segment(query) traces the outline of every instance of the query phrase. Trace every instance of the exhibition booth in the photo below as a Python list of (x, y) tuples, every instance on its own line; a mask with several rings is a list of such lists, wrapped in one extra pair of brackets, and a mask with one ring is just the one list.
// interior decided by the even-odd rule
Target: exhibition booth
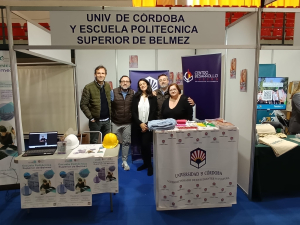
[[(79, 103), (84, 86), (94, 79), (94, 68), (100, 64), (107, 68), (107, 79), (113, 88), (119, 87), (119, 80), (122, 75), (130, 75), (130, 71), (169, 71), (169, 79), (182, 86), (184, 92), (193, 98), (196, 104), (196, 118), (201, 120), (221, 118), (235, 125), (234, 129), (222, 130), (177, 130), (162, 132), (154, 132), (153, 154), (154, 166), (154, 185), (156, 206), (157, 210), (226, 207), (236, 204), (236, 195), (237, 185), (252, 199), (255, 168), (256, 125), (259, 64), (276, 64), (276, 77), (289, 77), (289, 81), (298, 80), (296, 71), (300, 50), (296, 47), (299, 27), (295, 26), (294, 46), (260, 46), (261, 13), (275, 9), (243, 8), (123, 8), (101, 7), (97, 8), (55, 7), (6, 7), (13, 97), (18, 148), (19, 155), (25, 150), (23, 135), (30, 131), (41, 131), (58, 130), (61, 135), (70, 127), (81, 133), (88, 130), (88, 121), (79, 108)], [(45, 96), (43, 103), (51, 105), (55, 100), (47, 99), (51, 92), (43, 92), (47, 86), (38, 85), (47, 79), (47, 74), (53, 73), (51, 79), (57, 98), (64, 97), (60, 102), (60, 111), (49, 112), (56, 115), (50, 123), (45, 125), (40, 115), (47, 111), (47, 107), (40, 107), (35, 113), (27, 108), (21, 97), (28, 93), (27, 102), (33, 94), (33, 87)], [(11, 13), (27, 21), (28, 27), (28, 45), (15, 45), (12, 38)], [(23, 68), (17, 66), (16, 51), (40, 57), (61, 64), (40, 68), (29, 67)], [(29, 11), (44, 11), (50, 13), (50, 23), (51, 31), (45, 29), (25, 15)], [(247, 12), (243, 17), (225, 28), (225, 12)], [(205, 163), (193, 165), (191, 151), (206, 151)], [(212, 105), (217, 105), (218, 114), (212, 118), (200, 114)], [(189, 64), (193, 58), (201, 56), (208, 62), (201, 66), (201, 60)], [(219, 91), (207, 87), (210, 82), (219, 85)], [(298, 9), (276, 9), (285, 12), (297, 12)], [(34, 82), (27, 79), (28, 88), (24, 89), (26, 75), (32, 78)], [(71, 59), (71, 49), (75, 50), (75, 63)], [(217, 101), (207, 102), (213, 95), (217, 95)], [(210, 56), (218, 56), (221, 60), (211, 61)], [(212, 73), (213, 67), (219, 67), (219, 71)], [(39, 73), (45, 74), (41, 80), (37, 78)], [(62, 91), (64, 86), (68, 86), (68, 91)], [(99, 27), (100, 22), (108, 27)], [(199, 67), (189, 71), (194, 65)], [(294, 23), (297, 24), (298, 12)], [(99, 34), (105, 32), (105, 38)]]

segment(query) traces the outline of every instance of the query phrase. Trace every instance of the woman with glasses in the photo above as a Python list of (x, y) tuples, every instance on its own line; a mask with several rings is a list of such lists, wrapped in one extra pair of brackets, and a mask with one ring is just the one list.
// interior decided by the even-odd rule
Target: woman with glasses
[(152, 131), (149, 131), (147, 125), (148, 121), (155, 120), (157, 116), (157, 98), (152, 93), (151, 84), (145, 79), (143, 78), (138, 81), (138, 90), (133, 98), (132, 105), (132, 117), (133, 121), (132, 130), (133, 131), (132, 138), (136, 133), (137, 137), (136, 139), (140, 141), (137, 143), (140, 147), (143, 160), (143, 165), (137, 168), (137, 171), (142, 171), (140, 170), (148, 169), (147, 175), (152, 177), (153, 173), (153, 168), (151, 162), (151, 151)]
[(181, 94), (181, 90), (177, 84), (173, 82), (168, 88), (168, 92), (170, 96), (169, 98), (165, 100), (162, 106), (161, 113), (163, 119), (172, 118), (177, 120), (180, 119), (192, 120), (193, 114), (193, 109), (191, 105), (189, 104), (188, 99), (185, 95)]

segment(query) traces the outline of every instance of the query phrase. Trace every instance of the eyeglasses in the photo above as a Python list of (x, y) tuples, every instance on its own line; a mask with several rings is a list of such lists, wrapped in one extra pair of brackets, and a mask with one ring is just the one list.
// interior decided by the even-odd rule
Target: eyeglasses
[(121, 81), (121, 83), (130, 83), (130, 81)]
[(169, 79), (159, 79), (159, 82), (166, 81)]
[(170, 89), (169, 91), (171, 92), (176, 91), (178, 90), (176, 89)]

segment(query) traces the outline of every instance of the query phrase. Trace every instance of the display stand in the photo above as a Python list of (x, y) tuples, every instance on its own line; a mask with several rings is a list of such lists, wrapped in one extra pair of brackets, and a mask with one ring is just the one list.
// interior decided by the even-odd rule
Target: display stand
[[(67, 161), (70, 159), (67, 159), (68, 155), (70, 154), (72, 150), (68, 150), (66, 154), (57, 154), (57, 151), (54, 155), (48, 156), (44, 156), (24, 157), (20, 156), (16, 157), (15, 162), (15, 163), (22, 164), (25, 162), (31, 162), (34, 164), (40, 163), (47, 164), (47, 162), (52, 163), (50, 162), (55, 163), (56, 161), (61, 160)], [(106, 150), (102, 160), (111, 158), (115, 160), (111, 161), (113, 162), (112, 166), (117, 170), (118, 170), (118, 163), (117, 165), (119, 152), (120, 145), (118, 145), (114, 148)], [(112, 193), (116, 193), (115, 189), (112, 191), (107, 191), (107, 193), (110, 193), (110, 205), (111, 213), (113, 210), (113, 206)], [(96, 158), (95, 157), (91, 158), (85, 158), (85, 162), (92, 162), (92, 160)], [(28, 190), (28, 191), (25, 195), (30, 196), (28, 195), (31, 190)], [(79, 161), (82, 159), (77, 159), (73, 162)], [(54, 170), (54, 174), (60, 172)], [(40, 185), (33, 185), (38, 188), (39, 188)], [(50, 207), (56, 206), (60, 206), (55, 204)], [(93, 192), (94, 192), (93, 187), (91, 187), (92, 191)], [(31, 207), (34, 208), (39, 208), (38, 206), (36, 207)], [(21, 192), (24, 191), (21, 188)], [(118, 185), (118, 179), (116, 182), (117, 182)], [(29, 208), (27, 207), (22, 207), (25, 208)], [(35, 173), (31, 174), (31, 176)], [(48, 207), (50, 206), (46, 206), (44, 207)]]
[(156, 205), (157, 210), (191, 209), (197, 208), (229, 207), (236, 203), (237, 183), (237, 151), (239, 135), (238, 129), (228, 130), (180, 130), (163, 131), (154, 131), (154, 185)]

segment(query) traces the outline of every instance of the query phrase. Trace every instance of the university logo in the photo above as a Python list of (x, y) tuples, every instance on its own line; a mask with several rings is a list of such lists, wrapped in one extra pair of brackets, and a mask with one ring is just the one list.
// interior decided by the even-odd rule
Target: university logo
[(188, 200), (188, 204), (189, 203), (192, 201)]
[(166, 197), (168, 196), (164, 196), (164, 199), (168, 198)]
[(170, 134), (171, 139), (173, 136), (173, 134)]
[(187, 136), (190, 136), (190, 133), (187, 133)]
[(221, 201), (223, 202), (224, 200), (222, 197)]
[(179, 187), (181, 190), (182, 186), (182, 185), (180, 185)]
[(199, 184), (196, 184), (196, 187), (199, 187)]
[(197, 138), (196, 140), (198, 143), (199, 139), (199, 138)]
[(232, 182), (229, 182), (229, 185), (232, 185)]
[(180, 144), (182, 140), (180, 139), (178, 141)]
[(231, 196), (232, 194), (230, 191), (229, 195)]
[(196, 196), (198, 199), (199, 195), (199, 194), (197, 194)]
[(213, 196), (215, 196), (215, 193), (212, 193)]
[(182, 196), (180, 196), (180, 199), (182, 199)]
[(213, 185), (214, 186), (217, 184), (214, 182)]
[(188, 193), (190, 193), (190, 191), (192, 190), (188, 189)]
[(207, 190), (207, 188), (204, 188), (205, 193)]
[(222, 133), (223, 137), (225, 134), (224, 130)]
[(157, 79), (152, 78), (154, 77), (149, 76), (145, 78), (148, 82), (149, 81), (150, 84), (153, 92), (155, 90), (158, 89), (158, 84)]
[(233, 139), (233, 137), (230, 137), (231, 142)]
[(218, 139), (215, 137), (212, 139), (215, 141)]
[(166, 188), (166, 185), (164, 185), (163, 188)]
[(205, 132), (206, 137), (208, 134), (208, 132)]
[(204, 198), (205, 203), (207, 200), (207, 198)]
[(11, 59), (4, 57), (3, 55), (1, 56), (0, 57), (0, 61), (7, 62), (11, 61), (9, 60)]
[(221, 190), (223, 193), (224, 189), (224, 188), (222, 188)]
[(175, 206), (175, 204), (176, 203), (172, 202), (172, 205)]
[(165, 143), (165, 140), (162, 140), (162, 143)]
[(184, 81), (188, 83), (192, 81), (193, 80), (193, 76), (191, 72), (190, 72), (188, 68), (188, 71), (185, 73), (183, 79), (184, 77)]
[(172, 192), (172, 195), (175, 195), (175, 192)]
[(199, 169), (200, 168), (206, 164), (206, 151), (199, 148), (196, 149), (190, 152), (190, 165), (191, 165)]

